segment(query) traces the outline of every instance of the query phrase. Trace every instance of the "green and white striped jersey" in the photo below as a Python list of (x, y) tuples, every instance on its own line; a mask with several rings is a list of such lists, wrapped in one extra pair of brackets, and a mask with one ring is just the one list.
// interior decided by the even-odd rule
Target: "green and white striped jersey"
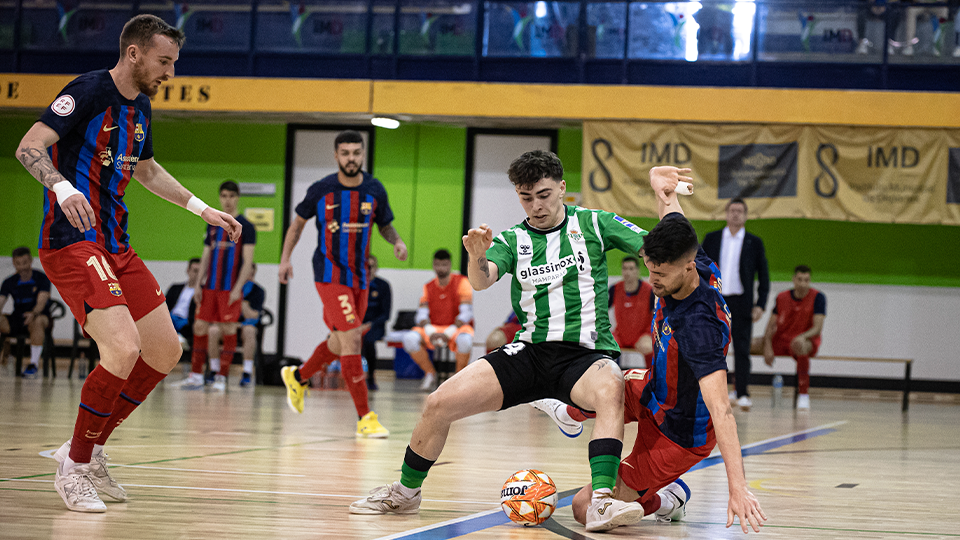
[(496, 264), (499, 270), (498, 280), (508, 273), (512, 274), (511, 295), (512, 305), (522, 327), (513, 340), (534, 343), (557, 341), (573, 342), (589, 349), (620, 351), (611, 333), (608, 311), (608, 273), (605, 252), (615, 248), (637, 256), (647, 232), (634, 224), (610, 212), (567, 206), (564, 220), (553, 229), (542, 231), (529, 226), (526, 221), (499, 234), (486, 253), (487, 259)]

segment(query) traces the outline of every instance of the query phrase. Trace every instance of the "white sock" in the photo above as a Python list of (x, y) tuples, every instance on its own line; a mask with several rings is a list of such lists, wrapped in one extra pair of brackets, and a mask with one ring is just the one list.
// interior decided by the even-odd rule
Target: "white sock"
[(69, 474), (73, 468), (77, 464), (68, 455), (62, 463), (61, 466), (61, 470), (62, 474)]
[(42, 350), (42, 346), (31, 345), (30, 349), (31, 351), (31, 356), (30, 363), (33, 365), (38, 365)]
[(243, 372), (253, 374), (254, 364), (252, 359), (244, 359), (243, 362)]
[(667, 497), (662, 493), (658, 492), (657, 494), (660, 498), (661, 503), (659, 509), (655, 513), (658, 515), (666, 515), (674, 511), (674, 504), (671, 497)]
[(104, 446), (99, 444), (95, 444), (93, 448), (92, 456), (103, 452)]
[(420, 490), (420, 488), (409, 488), (405, 486), (401, 483), (398, 483), (400, 492), (403, 496), (407, 498), (411, 498), (415, 496)]
[(611, 496), (612, 498), (612, 490), (608, 488), (601, 488), (593, 491), (593, 493), (592, 497), (595, 498), (599, 496)]
[(218, 358), (211, 358), (209, 364), (210, 362), (210, 370), (214, 372), (219, 372), (220, 368), (220, 359)]

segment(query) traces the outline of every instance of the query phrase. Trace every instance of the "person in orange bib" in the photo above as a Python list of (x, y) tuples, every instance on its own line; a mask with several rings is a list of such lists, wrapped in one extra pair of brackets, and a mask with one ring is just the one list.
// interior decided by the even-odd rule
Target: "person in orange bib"
[(445, 249), (440, 249), (434, 254), (433, 267), (437, 277), (425, 285), (416, 316), (417, 325), (405, 335), (403, 341), (404, 349), (425, 373), (421, 390), (432, 390), (436, 382), (436, 371), (426, 351), (445, 346), (456, 355), (456, 371), (460, 371), (468, 364), (473, 341), (474, 330), (473, 328), (472, 289), (466, 277), (458, 273), (451, 273), (452, 264), (450, 252)]

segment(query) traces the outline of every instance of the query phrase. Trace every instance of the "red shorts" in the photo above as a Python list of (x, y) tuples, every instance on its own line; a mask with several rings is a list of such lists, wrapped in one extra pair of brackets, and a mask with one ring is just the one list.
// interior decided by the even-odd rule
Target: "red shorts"
[(202, 293), (201, 302), (196, 315), (196, 319), (211, 323), (233, 323), (240, 322), (242, 299), (239, 299), (232, 304), (229, 303), (230, 291), (204, 289)]
[(636, 420), (638, 424), (637, 439), (630, 454), (620, 462), (619, 475), (625, 484), (639, 493), (638, 502), (652, 498), (659, 490), (675, 480), (699, 462), (708, 457), (712, 448), (699, 447), (695, 449), (683, 448), (662, 434), (652, 415), (647, 408), (641, 405), (640, 398), (651, 372), (643, 369), (632, 369), (625, 372), (625, 424)]
[[(790, 356), (796, 358), (796, 356), (790, 346), (793, 339), (783, 339), (775, 338), (773, 341), (774, 354), (778, 356)], [(819, 346), (821, 342), (821, 336), (816, 336), (810, 340), (813, 346), (811, 351), (807, 357), (815, 357), (818, 352)]]
[(330, 329), (336, 331), (348, 331), (360, 327), (366, 312), (368, 301), (368, 290), (357, 287), (355, 288), (339, 284), (314, 282), (323, 305), (323, 316), (325, 325)]
[(39, 258), (45, 272), (82, 328), (85, 324), (87, 314), (95, 309), (103, 309), (118, 305), (126, 305), (135, 322), (166, 302), (158, 282), (132, 248), (118, 255), (107, 252), (101, 245), (87, 241), (82, 241), (60, 249), (39, 249)]

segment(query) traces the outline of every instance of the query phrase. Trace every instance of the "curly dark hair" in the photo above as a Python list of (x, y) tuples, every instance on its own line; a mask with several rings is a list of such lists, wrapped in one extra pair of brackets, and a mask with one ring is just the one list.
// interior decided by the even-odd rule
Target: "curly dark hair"
[(657, 265), (667, 263), (673, 263), (690, 256), (695, 253), (699, 245), (696, 232), (691, 223), (681, 213), (671, 213), (664, 217), (647, 235), (644, 239), (643, 254), (653, 263)]
[(512, 162), (508, 170), (508, 176), (511, 182), (518, 188), (530, 188), (544, 178), (550, 178), (558, 182), (563, 179), (563, 166), (557, 155), (548, 151), (536, 150), (523, 154)]

